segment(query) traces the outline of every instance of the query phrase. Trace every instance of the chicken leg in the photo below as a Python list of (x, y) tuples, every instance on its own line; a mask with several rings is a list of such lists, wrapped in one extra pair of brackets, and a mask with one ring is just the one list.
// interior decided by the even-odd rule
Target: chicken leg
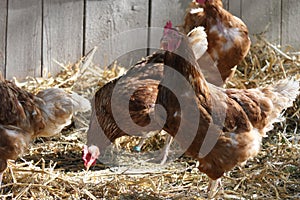
[[(168, 156), (170, 148), (171, 145), (173, 141), (173, 137), (169, 135), (167, 135), (166, 143), (161, 152), (160, 156), (159, 156), (153, 160), (156, 163), (161, 163), (159, 164), (164, 165), (166, 163)], [(133, 149), (133, 150), (137, 152), (141, 152), (142, 147), (144, 144), (147, 138), (148, 138), (160, 133), (160, 131), (154, 131), (147, 134), (146, 137), (142, 138), (138, 144), (139, 145), (134, 146)]]
[(161, 156), (159, 156), (160, 161), (161, 159), (160, 164), (163, 165), (166, 163), (169, 153), (170, 147), (173, 141), (173, 137), (171, 135), (167, 135), (166, 143), (161, 153)]
[(210, 178), (209, 184), (207, 190), (208, 195), (208, 199), (211, 199), (215, 197), (216, 195), (220, 190), (221, 188), (222, 190), (222, 185), (221, 178), (215, 180), (211, 179)]

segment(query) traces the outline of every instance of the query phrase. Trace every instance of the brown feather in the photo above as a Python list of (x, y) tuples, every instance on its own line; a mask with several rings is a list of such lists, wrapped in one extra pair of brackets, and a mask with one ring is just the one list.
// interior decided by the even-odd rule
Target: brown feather
[[(151, 127), (149, 125), (151, 121), (151, 116), (153, 112), (153, 108), (156, 100), (159, 82), (162, 78), (163, 64), (163, 52), (157, 52), (136, 64), (124, 75), (106, 84), (96, 92), (92, 105), (93, 112), (88, 133), (88, 146), (95, 145), (99, 147), (101, 154), (111, 140), (112, 142), (117, 138), (128, 134), (142, 136), (143, 134), (140, 127), (148, 127), (143, 131), (157, 130), (158, 125), (154, 122)], [(115, 121), (115, 117), (112, 108), (112, 97), (113, 93), (116, 94), (114, 101), (118, 102), (114, 106), (115, 113), (122, 120), (118, 122), (124, 125), (126, 130), (122, 130)], [(129, 121), (131, 117), (134, 123), (138, 125), (137, 129), (131, 126)], [(126, 116), (125, 110), (129, 110), (130, 116)]]

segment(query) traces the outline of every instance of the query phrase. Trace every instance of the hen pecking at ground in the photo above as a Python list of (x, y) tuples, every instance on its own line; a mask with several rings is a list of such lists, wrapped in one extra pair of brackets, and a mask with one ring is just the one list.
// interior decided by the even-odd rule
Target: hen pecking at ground
[[(157, 97), (159, 83), (162, 79), (164, 66), (164, 51), (160, 50), (143, 60), (139, 62), (134, 66), (125, 74), (119, 78), (108, 83), (98, 90), (95, 95), (92, 104), (92, 109), (93, 111), (88, 132), (88, 142), (83, 151), (83, 159), (87, 169), (94, 163), (101, 153), (105, 150), (107, 146), (117, 138), (126, 135), (131, 135), (147, 137), (149, 131), (154, 131), (161, 130), (162, 127), (158, 126), (153, 117), (154, 108)], [(197, 27), (190, 32), (189, 38), (194, 50), (197, 50), (197, 56), (201, 57), (207, 48), (206, 35), (202, 27)], [(168, 149), (171, 142), (168, 141), (164, 149), (161, 162), (162, 164), (166, 161)], [(194, 43), (195, 40), (203, 40), (203, 46)], [(165, 27), (172, 27), (172, 23), (170, 21)], [(119, 94), (114, 96), (114, 99), (112, 94)], [(119, 125), (123, 123), (123, 128)], [(171, 140), (170, 136), (167, 140)], [(116, 102), (113, 107), (113, 102)], [(133, 123), (131, 123), (131, 118)]]

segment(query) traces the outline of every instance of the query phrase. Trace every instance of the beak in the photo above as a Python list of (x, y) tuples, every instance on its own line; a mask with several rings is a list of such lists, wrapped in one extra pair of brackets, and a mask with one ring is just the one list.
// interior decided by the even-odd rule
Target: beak
[(160, 48), (164, 50), (168, 50), (168, 42), (164, 40), (162, 40), (160, 44)]
[(91, 165), (89, 164), (88, 164), (84, 167), (86, 167), (86, 171), (89, 171), (89, 169)]
[(92, 158), (89, 160), (90, 161), (86, 163), (85, 168), (86, 166), (86, 171), (89, 171), (90, 167), (96, 163), (96, 159)]

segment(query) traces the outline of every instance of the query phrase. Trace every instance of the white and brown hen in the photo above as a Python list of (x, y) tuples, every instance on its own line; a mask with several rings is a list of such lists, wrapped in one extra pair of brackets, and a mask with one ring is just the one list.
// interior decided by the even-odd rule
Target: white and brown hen
[[(188, 41), (194, 53), (196, 60), (198, 60), (206, 53), (208, 46), (207, 36), (204, 30), (204, 27), (200, 26), (196, 27), (190, 31), (187, 35), (188, 39)], [(156, 159), (158, 161), (160, 158), (160, 164), (165, 164), (167, 160), (170, 147), (173, 141), (173, 138), (169, 135), (167, 135), (166, 142), (166, 143), (162, 151), (162, 155)], [(147, 138), (155, 135), (160, 133), (162, 134), (166, 134), (163, 130), (161, 131), (157, 131), (151, 132), (141, 139), (138, 145), (134, 147), (134, 151), (140, 152)], [(173, 28), (172, 27), (172, 22), (168, 21), (165, 26), (165, 30)]]
[(247, 27), (241, 19), (233, 15), (223, 8), (222, 0), (193, 0), (188, 8), (182, 28), (184, 33), (190, 32), (194, 27), (203, 26), (207, 34), (208, 46), (207, 54), (204, 55), (198, 63), (200, 66), (208, 82), (221, 87), (226, 81), (232, 77), (235, 71), (235, 66), (240, 63), (247, 54), (250, 48), (251, 41), (248, 35), (248, 31)]
[[(188, 95), (184, 90), (179, 96), (175, 96), (168, 88), (160, 85), (159, 90), (157, 103), (163, 105), (167, 113), (167, 120), (160, 117), (160, 113), (154, 113), (159, 124), (164, 124), (164, 130), (173, 136), (176, 141), (183, 147), (187, 149), (186, 154), (198, 160), (200, 164), (198, 169), (208, 175), (211, 180), (209, 196), (212, 198), (217, 190), (220, 179), (225, 172), (230, 170), (237, 165), (245, 163), (250, 158), (256, 156), (259, 151), (261, 145), (262, 137), (266, 136), (266, 132), (272, 129), (274, 122), (281, 120), (281, 112), (285, 109), (291, 106), (299, 93), (299, 82), (292, 80), (283, 80), (263, 88), (247, 89), (242, 90), (238, 89), (223, 89), (207, 82), (202, 73), (189, 46), (186, 36), (178, 32), (175, 34), (173, 30), (164, 32), (162, 42), (168, 44), (163, 46), (169, 47), (164, 60), (165, 64), (178, 72), (185, 77), (195, 92)], [(162, 83), (167, 82), (176, 78), (175, 73), (165, 68)], [(183, 133), (177, 135), (177, 131), (183, 128)], [(185, 103), (179, 104), (176, 99), (180, 99)], [(193, 131), (191, 127), (195, 127), (195, 120), (197, 129)], [(183, 113), (183, 109), (192, 111)], [(176, 44), (171, 43), (177, 40)]]
[(30, 93), (18, 87), (13, 83), (7, 80), (6, 81), (0, 72), (0, 92), (1, 96), (0, 101), (1, 106), (0, 109), (0, 184), (2, 180), (3, 173), (7, 166), (7, 160), (11, 159), (15, 159), (26, 150), (30, 141), (37, 137), (49, 137), (59, 133), (64, 127), (70, 124), (74, 112), (80, 111), (82, 112), (90, 109), (90, 102), (84, 98), (75, 93), (68, 94), (63, 89), (55, 88), (48, 89), (41, 91), (36, 95)]

